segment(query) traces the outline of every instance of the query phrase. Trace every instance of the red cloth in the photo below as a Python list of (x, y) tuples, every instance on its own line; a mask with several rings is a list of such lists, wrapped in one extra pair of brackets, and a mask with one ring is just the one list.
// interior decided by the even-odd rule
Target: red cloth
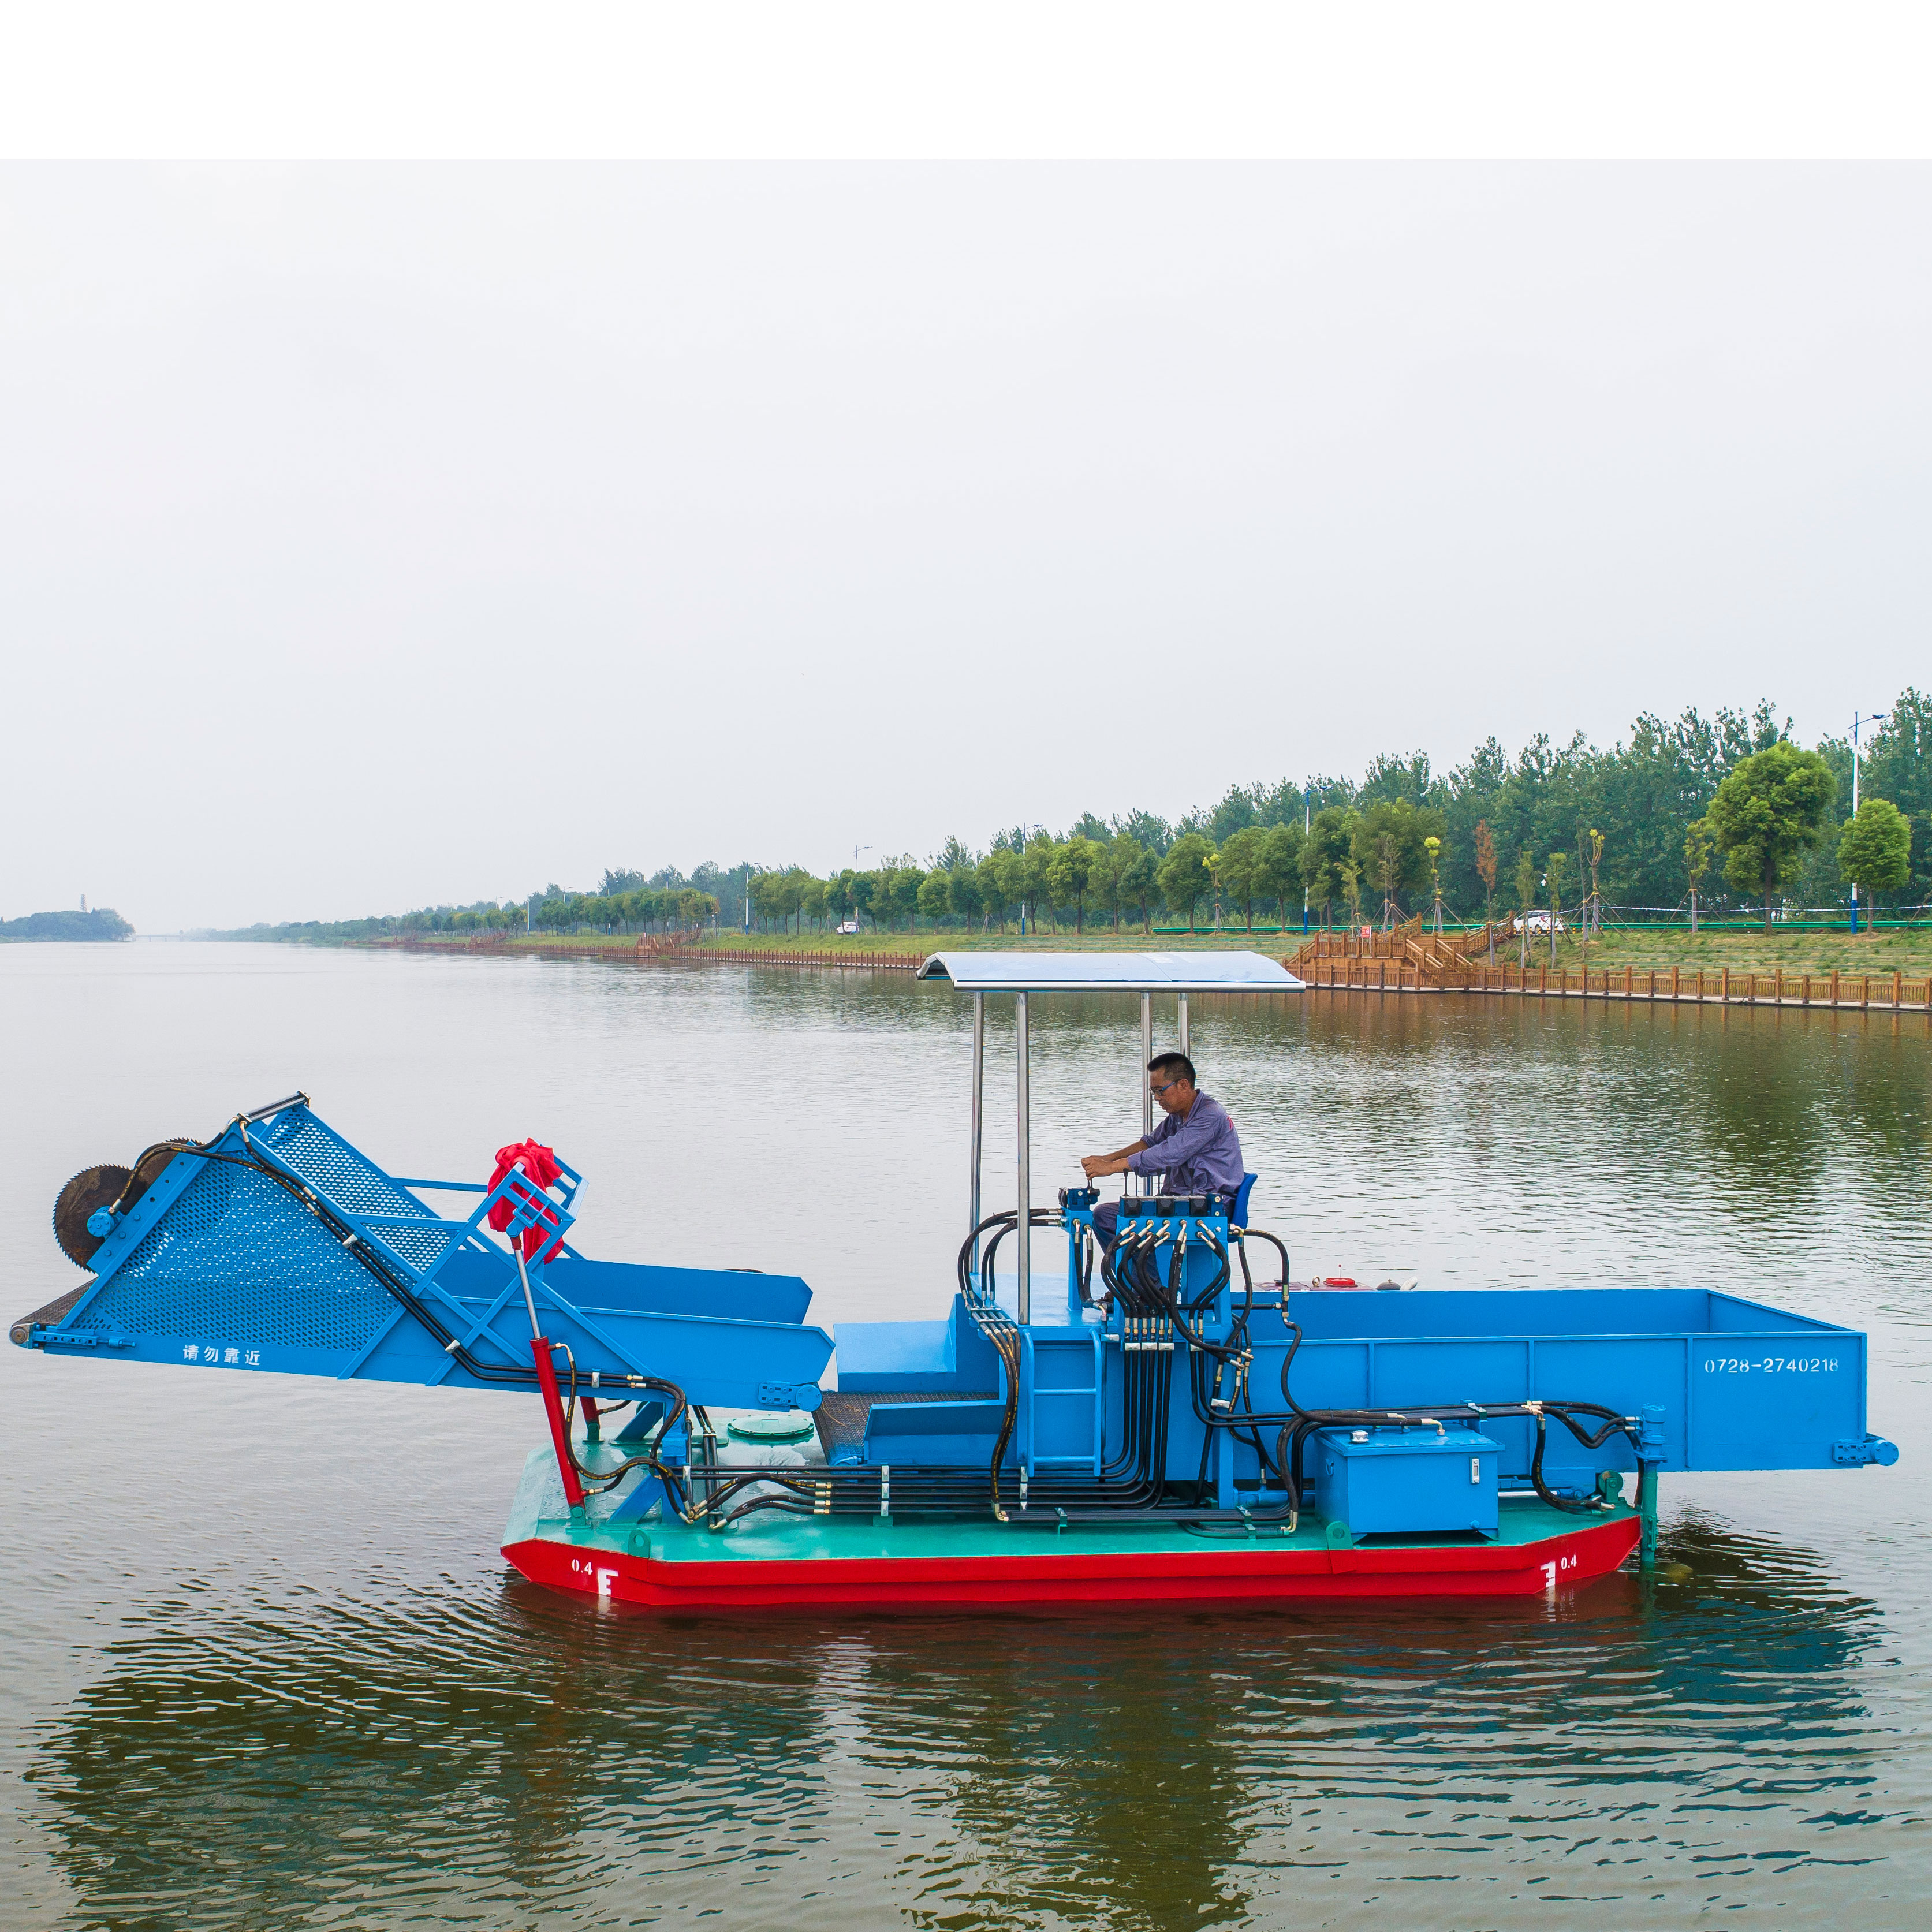
[[(562, 1171), (552, 1149), (531, 1139), (500, 1148), (489, 1186), (493, 1190), (514, 1166), (540, 1188), (547, 1188), (560, 1179)], [(514, 1209), (511, 1200), (501, 1199), (490, 1209), (487, 1220), (491, 1229), (501, 1232), (508, 1227)], [(542, 1238), (542, 1229), (535, 1224), (524, 1229), (520, 1239), (526, 1260), (532, 1257)], [(547, 1262), (561, 1252), (563, 1244), (560, 1236), (542, 1258)], [(544, 1216), (548, 1226), (556, 1226), (555, 1216)]]

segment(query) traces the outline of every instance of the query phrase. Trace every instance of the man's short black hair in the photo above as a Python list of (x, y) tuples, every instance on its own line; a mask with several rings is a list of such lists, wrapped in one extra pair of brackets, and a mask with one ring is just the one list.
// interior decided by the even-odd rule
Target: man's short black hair
[(1198, 1084), (1195, 1068), (1190, 1059), (1179, 1052), (1167, 1052), (1156, 1056), (1148, 1063), (1148, 1071), (1166, 1072), (1171, 1078), (1184, 1077), (1190, 1084)]

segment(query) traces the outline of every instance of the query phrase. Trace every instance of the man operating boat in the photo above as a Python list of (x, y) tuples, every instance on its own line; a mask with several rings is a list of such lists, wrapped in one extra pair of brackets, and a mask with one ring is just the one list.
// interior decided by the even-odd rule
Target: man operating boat
[[(1242, 1151), (1232, 1120), (1218, 1102), (1198, 1088), (1195, 1068), (1190, 1058), (1176, 1052), (1159, 1054), (1148, 1064), (1148, 1090), (1165, 1116), (1148, 1136), (1112, 1154), (1083, 1157), (1082, 1168), (1089, 1181), (1126, 1172), (1166, 1176), (1160, 1192), (1173, 1195), (1216, 1192), (1233, 1199), (1245, 1173)], [(1104, 1244), (1111, 1247), (1115, 1238), (1119, 1203), (1110, 1201), (1096, 1206), (1094, 1227)]]

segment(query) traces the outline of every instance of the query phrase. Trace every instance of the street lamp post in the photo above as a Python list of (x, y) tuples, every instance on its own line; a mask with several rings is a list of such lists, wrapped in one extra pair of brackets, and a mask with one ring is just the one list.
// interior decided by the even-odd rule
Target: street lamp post
[[(1886, 714), (1871, 714), (1862, 717), (1856, 713), (1852, 724), (1852, 818), (1856, 818), (1858, 808), (1859, 764), (1859, 730), (1863, 723), (1876, 724), (1883, 722)], [(1858, 886), (1855, 880), (1851, 886), (1851, 909), (1850, 931), (1855, 936), (1858, 930)]]
[[(1304, 846), (1311, 831), (1312, 820), (1311, 793), (1310, 788), (1304, 788)], [(1310, 931), (1310, 892), (1305, 882), (1303, 934), (1306, 937)]]
[[(861, 853), (874, 849), (868, 844), (855, 844), (852, 850), (854, 872), (857, 868), (857, 862)], [(853, 921), (856, 928), (859, 923), (856, 906), (855, 902), (851, 909)], [(877, 922), (875, 916), (874, 929), (876, 932)]]

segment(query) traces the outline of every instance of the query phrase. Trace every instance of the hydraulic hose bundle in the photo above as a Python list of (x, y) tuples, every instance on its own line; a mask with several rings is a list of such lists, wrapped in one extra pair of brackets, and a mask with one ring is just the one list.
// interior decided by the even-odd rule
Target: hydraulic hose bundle
[[(1303, 1488), (1301, 1456), (1309, 1437), (1323, 1429), (1469, 1424), (1520, 1417), (1534, 1423), (1535, 1440), (1529, 1473), (1534, 1490), (1547, 1505), (1568, 1513), (1588, 1513), (1604, 1507), (1600, 1498), (1567, 1499), (1550, 1488), (1543, 1473), (1550, 1419), (1559, 1420), (1582, 1446), (1592, 1451), (1620, 1432), (1637, 1449), (1637, 1421), (1600, 1405), (1570, 1400), (1531, 1400), (1514, 1403), (1477, 1404), (1463, 1400), (1413, 1408), (1306, 1409), (1295, 1400), (1288, 1378), (1303, 1334), (1286, 1312), (1287, 1253), (1279, 1238), (1262, 1230), (1231, 1230), (1231, 1244), (1240, 1258), (1244, 1290), (1225, 1342), (1213, 1342), (1188, 1319), (1208, 1308), (1229, 1281), (1229, 1256), (1210, 1232), (1198, 1228), (1193, 1234), (1216, 1256), (1216, 1271), (1207, 1285), (1184, 1302), (1161, 1277), (1156, 1256), (1157, 1240), (1128, 1237), (1102, 1264), (1102, 1276), (1126, 1314), (1142, 1319), (1150, 1312), (1169, 1323), (1190, 1349), (1189, 1384), (1193, 1412), (1206, 1432), (1231, 1431), (1255, 1450), (1262, 1478), (1273, 1474), (1287, 1499), (1282, 1514), (1292, 1522), (1298, 1515)], [(1245, 1245), (1250, 1234), (1274, 1246), (1282, 1261), (1282, 1321), (1292, 1338), (1281, 1372), (1285, 1414), (1256, 1412), (1247, 1374), (1253, 1359), (1247, 1336), (1254, 1291)], [(1196, 1493), (1205, 1489), (1211, 1433), (1204, 1433)], [(1187, 1232), (1183, 1223), (1172, 1277), (1181, 1278)], [(1262, 1431), (1278, 1426), (1274, 1455), (1264, 1446)], [(1267, 1520), (1274, 1512), (1249, 1512), (1250, 1520)], [(1592, 1418), (1598, 1426), (1590, 1429), (1579, 1418)]]
[[(1281, 1374), (1283, 1410), (1256, 1410), (1252, 1400), (1248, 1330), (1254, 1295), (1246, 1239), (1265, 1240), (1287, 1261), (1282, 1244), (1264, 1231), (1234, 1230), (1226, 1248), (1204, 1227), (1180, 1224), (1171, 1278), (1184, 1280), (1186, 1242), (1204, 1242), (1216, 1264), (1207, 1282), (1184, 1300), (1160, 1269), (1156, 1222), (1128, 1233), (1099, 1260), (1102, 1286), (1138, 1344), (1124, 1351), (1121, 1438), (1092, 1479), (1019, 1480), (1021, 1512), (1030, 1521), (1155, 1516), (1191, 1523), (1297, 1519), (1305, 1486), (1301, 1462), (1308, 1438), (1322, 1429), (1461, 1424), (1521, 1416), (1536, 1427), (1531, 1482), (1546, 1504), (1573, 1513), (1600, 1506), (1558, 1496), (1542, 1475), (1549, 1421), (1553, 1418), (1590, 1450), (1621, 1432), (1636, 1442), (1634, 1420), (1594, 1403), (1551, 1400), (1484, 1406), (1461, 1401), (1415, 1408), (1306, 1409), (1294, 1400), (1288, 1377), (1302, 1332), (1282, 1310), (1291, 1342)], [(656, 1442), (607, 1468), (584, 1465), (572, 1445), (566, 1451), (588, 1492), (607, 1492), (639, 1467), (662, 1481), (671, 1506), (686, 1520), (726, 1523), (761, 1509), (839, 1516), (880, 1513), (880, 1473), (870, 1468), (723, 1472), (709, 1462), (692, 1470), (694, 1489), (658, 1450), (687, 1412), (683, 1390), (664, 1378), (631, 1374), (622, 1386), (664, 1398), (668, 1409)], [(964, 1306), (1005, 1367), (1006, 1402), (989, 1467), (983, 1474), (953, 1467), (894, 1468), (890, 1475), (890, 1505), (903, 1514), (1012, 1515), (1002, 1489), (1002, 1466), (1016, 1425), (1022, 1353), (1019, 1330), (992, 1292), (998, 1250), (1018, 1221), (1012, 1210), (986, 1220), (961, 1246), (957, 1269)], [(296, 1199), (472, 1378), (496, 1386), (541, 1387), (537, 1369), (478, 1357), (399, 1272), (340, 1220), (311, 1188), (254, 1154), (242, 1116), (235, 1123), (247, 1154), (220, 1152), (208, 1144), (160, 1144), (142, 1155), (182, 1153), (251, 1170)], [(1279, 1509), (1226, 1513), (1206, 1502), (1208, 1454), (1214, 1431), (1231, 1432), (1256, 1451), (1260, 1473), (1287, 1498)], [(1173, 1381), (1165, 1358), (1177, 1347), (1186, 1351), (1190, 1405), (1204, 1431), (1193, 1499), (1169, 1499), (1166, 1462)], [(1202, 1319), (1231, 1280), (1231, 1252), (1240, 1258), (1244, 1286), (1226, 1340), (1210, 1340)], [(578, 1371), (568, 1345), (561, 1343), (568, 1364), (571, 1422), (580, 1399)], [(1057, 1213), (1034, 1210), (1030, 1224), (1046, 1228), (1064, 1225)], [(1083, 1294), (1094, 1267), (1091, 1250), (1082, 1258)], [(1276, 1432), (1271, 1454), (1264, 1432)]]
[[(1322, 1429), (1430, 1426), (1524, 1418), (1536, 1427), (1530, 1480), (1549, 1505), (1574, 1514), (1603, 1507), (1597, 1500), (1570, 1501), (1552, 1491), (1542, 1474), (1548, 1423), (1553, 1418), (1591, 1450), (1622, 1432), (1636, 1445), (1636, 1420), (1595, 1403), (1556, 1400), (1484, 1405), (1461, 1401), (1413, 1408), (1307, 1409), (1294, 1400), (1288, 1375), (1302, 1340), (1300, 1327), (1282, 1310), (1291, 1342), (1282, 1372), (1282, 1409), (1256, 1409), (1250, 1382), (1254, 1283), (1245, 1243), (1260, 1239), (1275, 1248), (1287, 1280), (1287, 1251), (1277, 1238), (1262, 1230), (1233, 1229), (1226, 1246), (1199, 1224), (1149, 1220), (1128, 1232), (1098, 1262), (1105, 1296), (1123, 1318), (1121, 1438), (1110, 1452), (1104, 1440), (1096, 1478), (1019, 1478), (1020, 1511), (1010, 1512), (1002, 1488), (1002, 1463), (1018, 1421), (1020, 1333), (992, 1290), (1000, 1245), (1018, 1227), (1016, 1210), (988, 1217), (962, 1244), (956, 1268), (963, 1305), (1006, 1368), (1006, 1402), (989, 1469), (982, 1476), (953, 1468), (894, 1468), (890, 1472), (890, 1507), (902, 1514), (992, 1514), (1000, 1521), (1164, 1520), (1190, 1526), (1297, 1521), (1306, 1486), (1300, 1466), (1307, 1440)], [(729, 1522), (760, 1509), (822, 1515), (880, 1513), (881, 1472), (859, 1467), (792, 1472), (764, 1469), (728, 1478), (691, 1503), (692, 1516)], [(1229, 1432), (1254, 1450), (1262, 1480), (1285, 1495), (1275, 1508), (1222, 1511), (1208, 1500), (1208, 1450), (1216, 1431)], [(1178, 1347), (1186, 1352), (1190, 1405), (1204, 1430), (1203, 1456), (1188, 1498), (1166, 1474), (1174, 1381), (1167, 1359)], [(1204, 1318), (1228, 1283), (1238, 1256), (1243, 1280), (1226, 1340), (1210, 1339)], [(1216, 1259), (1210, 1276), (1182, 1298), (1186, 1245), (1202, 1241)], [(1159, 1257), (1165, 1229), (1173, 1231), (1175, 1260), (1164, 1279)], [(1064, 1225), (1057, 1213), (1033, 1210), (1030, 1225), (1048, 1228)], [(752, 1487), (764, 1491), (726, 1512), (724, 1506)], [(1081, 1257), (1082, 1289), (1091, 1281), (1091, 1255)]]
[[(210, 1143), (160, 1144), (198, 1159), (244, 1168), (268, 1180), (294, 1199), (435, 1339), (440, 1348), (470, 1376), (486, 1384), (539, 1389), (542, 1380), (535, 1366), (492, 1363), (476, 1355), (400, 1274), (338, 1217), (313, 1189), (256, 1155), (247, 1131), (250, 1117), (244, 1114), (232, 1124), (248, 1152), (244, 1155), (218, 1151)], [(654, 1447), (644, 1456), (634, 1458), (616, 1473), (587, 1469), (569, 1452), (580, 1476), (590, 1478), (599, 1490), (608, 1487), (630, 1468), (646, 1465), (666, 1484), (667, 1493), (680, 1498), (683, 1492), (675, 1471), (659, 1462)], [(632, 1373), (624, 1378), (624, 1387), (660, 1394), (669, 1402), (664, 1430), (674, 1427), (687, 1408), (683, 1390), (668, 1379)], [(572, 1356), (569, 1359), (574, 1416), (577, 1373)]]
[[(1599, 1498), (1572, 1502), (1552, 1490), (1542, 1474), (1550, 1418), (1561, 1421), (1579, 1443), (1592, 1451), (1619, 1432), (1638, 1449), (1637, 1420), (1600, 1405), (1572, 1400), (1528, 1400), (1514, 1403), (1478, 1404), (1464, 1400), (1405, 1408), (1306, 1409), (1294, 1397), (1289, 1382), (1290, 1371), (1304, 1336), (1287, 1311), (1287, 1256), (1277, 1238), (1261, 1231), (1240, 1231), (1236, 1237), (1247, 1290), (1230, 1336), (1244, 1368), (1238, 1391), (1243, 1410), (1240, 1418), (1196, 1406), (1208, 1427), (1241, 1429), (1256, 1450), (1264, 1476), (1271, 1468), (1286, 1495), (1291, 1520), (1298, 1513), (1302, 1490), (1301, 1456), (1309, 1438), (1323, 1429), (1472, 1424), (1502, 1419), (1527, 1418), (1534, 1425), (1535, 1442), (1529, 1472), (1532, 1487), (1546, 1504), (1568, 1513), (1588, 1513), (1604, 1507)], [(1283, 1289), (1281, 1318), (1291, 1337), (1280, 1376), (1286, 1414), (1257, 1413), (1252, 1408), (1244, 1370), (1252, 1358), (1246, 1349), (1246, 1331), (1253, 1295), (1244, 1238), (1248, 1232), (1275, 1246), (1282, 1258)], [(1272, 1459), (1262, 1446), (1260, 1430), (1280, 1425)], [(1594, 1418), (1600, 1426), (1588, 1430), (1576, 1418)]]

